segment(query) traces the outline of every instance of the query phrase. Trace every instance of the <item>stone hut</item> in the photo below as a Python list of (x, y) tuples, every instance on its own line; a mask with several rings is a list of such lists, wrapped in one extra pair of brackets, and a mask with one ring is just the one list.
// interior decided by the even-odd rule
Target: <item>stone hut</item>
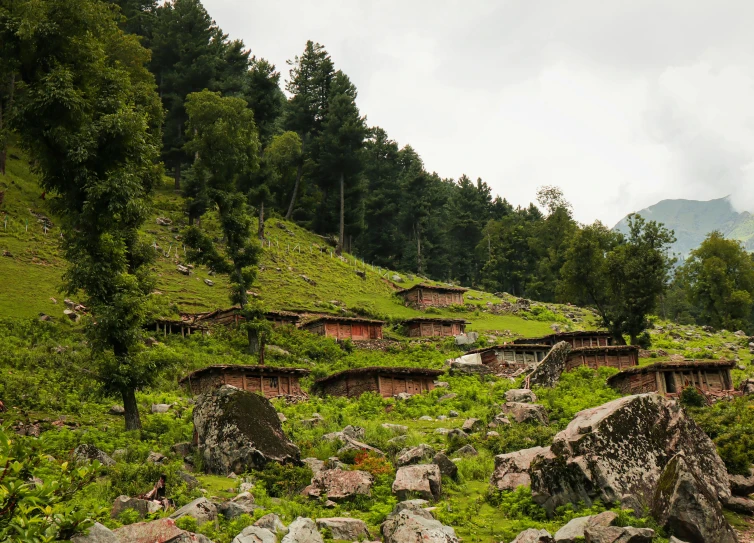
[(262, 392), (265, 397), (270, 398), (282, 396), (304, 396), (298, 380), (310, 373), (309, 369), (252, 365), (213, 365), (194, 371), (179, 381), (193, 394), (200, 394), (208, 390), (224, 385), (230, 385), (251, 392)]
[(587, 366), (593, 369), (605, 366), (614, 367), (620, 370), (633, 367), (638, 366), (639, 362), (638, 356), (639, 350), (638, 346), (625, 345), (623, 346), (616, 346), (584, 347), (574, 348), (569, 352), (566, 364), (565, 371), (570, 371), (580, 366)]
[(612, 387), (625, 394), (634, 394), (654, 392), (673, 395), (679, 393), (688, 386), (695, 386), (704, 392), (718, 393), (733, 390), (731, 370), (735, 365), (735, 361), (702, 361), (686, 360), (677, 362), (662, 362), (646, 366), (630, 368), (610, 377), (607, 382)]
[(459, 287), (432, 285), (422, 283), (397, 292), (404, 299), (405, 305), (419, 308), (430, 307), (442, 307), (452, 305), (463, 305), (464, 302), (463, 295), (468, 289)]
[(455, 336), (465, 333), (465, 326), (470, 323), (464, 319), (437, 317), (439, 318), (422, 317), (418, 317), (402, 321), (405, 335), (409, 337), (436, 337)]
[(384, 397), (391, 397), (402, 393), (411, 395), (431, 391), (434, 387), (434, 380), (444, 371), (420, 368), (394, 367), (367, 367), (345, 370), (317, 380), (314, 384), (314, 389), (323, 395), (357, 397), (366, 392), (372, 391), (380, 394)]
[(515, 340), (514, 343), (519, 344), (544, 344), (552, 346), (562, 341), (569, 343), (574, 348), (613, 345), (613, 338), (609, 332), (599, 331), (574, 331), (570, 332), (563, 332), (535, 338), (523, 338)]
[(348, 339), (355, 341), (380, 339), (384, 338), (382, 329), (384, 321), (360, 318), (333, 316), (321, 316), (300, 325), (302, 328), (310, 332), (339, 340)]

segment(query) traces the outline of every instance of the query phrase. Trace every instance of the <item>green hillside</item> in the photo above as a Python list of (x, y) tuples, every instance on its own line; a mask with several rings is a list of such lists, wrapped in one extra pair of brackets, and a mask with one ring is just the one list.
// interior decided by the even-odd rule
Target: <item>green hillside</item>
[[(326, 240), (291, 223), (273, 217), (266, 225), (267, 237), (254, 291), (269, 309), (282, 309), (332, 313), (345, 309), (380, 318), (395, 320), (425, 314), (404, 306), (395, 291), (428, 279), (374, 267), (351, 255), (338, 258)], [(61, 277), (66, 265), (59, 251), (60, 230), (56, 219), (36, 182), (27, 162), (18, 151), (13, 151), (8, 162), (8, 175), (0, 181), (4, 197), (0, 210), (3, 215), (0, 231), (0, 250), (9, 255), (0, 259), (0, 273), (6, 280), (0, 292), (0, 316), (32, 317), (42, 313), (62, 318), (64, 296), (61, 292)], [(164, 186), (158, 188), (154, 201), (154, 215), (142, 231), (157, 253), (155, 268), (157, 279), (156, 301), (165, 314), (206, 311), (229, 306), (228, 283), (224, 277), (211, 275), (207, 269), (197, 266), (188, 277), (177, 270), (177, 265), (185, 263), (183, 246), (180, 238), (185, 222), (182, 199), (172, 188), (172, 180), (166, 180)], [(547, 334), (555, 322), (564, 327), (582, 328), (591, 324), (591, 314), (578, 309), (548, 304), (538, 307), (534, 304), (532, 313), (515, 315), (490, 309), (490, 305), (516, 301), (514, 297), (501, 298), (488, 293), (471, 290), (466, 294), (467, 307), (440, 310), (433, 314), (467, 318), (471, 322), (469, 330), (490, 331), (522, 336)], [(219, 232), (216, 218), (210, 213), (202, 222), (204, 228)], [(46, 231), (40, 216), (50, 217), (53, 226)], [(168, 226), (158, 224), (157, 217), (170, 219)], [(204, 279), (210, 279), (215, 286), (208, 286)]]

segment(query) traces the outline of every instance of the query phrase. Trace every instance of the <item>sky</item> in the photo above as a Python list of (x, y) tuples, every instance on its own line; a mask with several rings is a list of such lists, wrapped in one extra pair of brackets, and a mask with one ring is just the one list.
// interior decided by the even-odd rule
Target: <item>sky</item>
[(426, 169), (446, 178), (481, 178), (510, 203), (524, 206), (534, 200), (538, 186), (558, 185), (573, 206), (575, 219), (586, 224), (598, 219), (611, 226), (627, 214), (668, 198), (708, 200), (728, 196), (737, 210), (754, 212), (754, 31), (754, 3), (750, 0), (639, 0), (607, 2), (603, 0), (430, 1), (418, 0), (325, 0), (313, 1), (203, 0), (206, 8), (226, 34), (243, 40), (252, 53), (273, 62), (286, 80), (289, 68), (285, 62), (302, 52), (307, 39), (324, 44), (337, 68), (347, 73), (359, 91), (357, 103), (370, 126), (381, 126), (400, 145), (410, 144), (422, 157)]

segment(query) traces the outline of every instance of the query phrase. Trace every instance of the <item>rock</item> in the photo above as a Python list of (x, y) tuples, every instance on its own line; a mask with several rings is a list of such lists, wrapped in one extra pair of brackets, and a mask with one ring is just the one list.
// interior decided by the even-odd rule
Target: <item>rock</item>
[(199, 487), (199, 482), (197, 478), (190, 474), (183, 471), (178, 471), (176, 474), (186, 485), (189, 490)]
[(176, 268), (176, 270), (180, 273), (184, 275), (190, 275), (190, 270), (188, 267), (181, 265), (177, 265)]
[[(448, 416), (452, 418), (460, 417), (458, 412), (454, 410), (450, 410)], [(439, 398), (441, 399), (450, 395), (446, 395), (446, 396)], [(456, 397), (456, 393), (451, 396)]]
[(448, 419), (449, 418), (445, 415), (439, 415), (436, 420), (439, 421), (444, 421)]
[(122, 416), (125, 414), (125, 410), (123, 406), (119, 405), (112, 405), (108, 413), (111, 415), (118, 416)]
[(153, 451), (149, 453), (146, 462), (154, 464), (162, 464), (167, 458), (166, 456), (158, 452)]
[(428, 519), (432, 519), (434, 518), (428, 509), (429, 501), (422, 499), (414, 499), (402, 501), (396, 504), (392, 512), (387, 517), (391, 518), (403, 511), (408, 511)]
[(460, 334), (455, 337), (455, 344), (459, 346), (467, 345), (471, 345), (477, 341), (479, 336), (477, 332), (467, 332), (469, 333)]
[(409, 499), (414, 494), (428, 500), (438, 500), (441, 496), (441, 475), (439, 467), (434, 464), (421, 464), (400, 467), (397, 471), (395, 480), (392, 486), (392, 492), (396, 494), (400, 500)]
[(254, 503), (254, 497), (248, 492), (242, 492), (229, 501), (217, 504), (217, 511), (227, 519), (234, 519), (244, 514), (253, 515), (254, 511), (261, 507)]
[(493, 419), (488, 425), (488, 427), (495, 428), (502, 426), (506, 426), (511, 424), (510, 420), (506, 416), (502, 414), (497, 414)]
[(97, 522), (90, 528), (85, 535), (78, 535), (71, 538), (71, 543), (120, 543), (120, 541), (116, 534), (106, 527)]
[(158, 542), (173, 543), (191, 541), (187, 537), (189, 533), (177, 527), (174, 520), (169, 518), (163, 518), (153, 521), (136, 523), (124, 526), (114, 531), (120, 542), (121, 543), (154, 543)]
[(396, 399), (404, 401), (410, 399), (412, 396), (412, 394), (404, 392), (400, 393), (399, 393), (394, 396)]
[(317, 528), (317, 527), (313, 520), (309, 518), (299, 517), (290, 524), (288, 534), (283, 538), (281, 543), (324, 543), (323, 539)]
[(206, 277), (203, 281), (206, 285), (211, 287), (214, 286), (214, 282), (211, 280), (207, 278)]
[(391, 276), (391, 280), (394, 282), (403, 282), (403, 278), (400, 275), (394, 274)]
[(217, 519), (217, 507), (211, 502), (203, 497), (201, 497), (196, 499), (177, 510), (173, 514), (169, 515), (171, 519), (176, 520), (186, 516), (196, 519), (199, 524)]
[(285, 357), (291, 356), (290, 352), (277, 345), (270, 344), (265, 346), (265, 354), (273, 354), (278, 356)]
[(536, 395), (531, 390), (527, 389), (512, 389), (505, 392), (505, 398), (507, 402), (534, 403), (537, 399)]
[(301, 420), (301, 423), (307, 426), (314, 426), (318, 425), (324, 421), (324, 418), (318, 413), (314, 413), (311, 418)]
[(568, 356), (572, 348), (570, 344), (566, 342), (559, 342), (551, 349), (545, 357), (528, 376), (529, 387), (540, 386), (550, 388), (554, 386), (559, 380), (560, 376), (564, 370), (567, 362)]
[(487, 366), (480, 362), (463, 360), (461, 358), (450, 361), (450, 375), (484, 375), (492, 373), (492, 370)]
[(729, 486), (733, 495), (745, 497), (748, 496), (754, 492), (754, 472), (747, 476), (741, 475), (728, 475)]
[(370, 540), (370, 535), (366, 523), (358, 519), (343, 517), (334, 517), (330, 518), (324, 518), (316, 519), (316, 524), (319, 529), (328, 529), (333, 540), (354, 541)]
[(495, 456), (495, 468), (490, 481), (491, 486), (496, 489), (505, 491), (514, 490), (519, 486), (528, 486), (532, 483), (529, 473), (531, 463), (535, 458), (549, 454), (549, 448), (539, 447), (535, 447)]
[(111, 466), (115, 464), (115, 461), (105, 453), (93, 445), (89, 444), (83, 444), (76, 447), (73, 452), (73, 459), (78, 462), (94, 461), (98, 461), (105, 466)]
[(410, 510), (403, 510), (387, 519), (381, 526), (381, 530), (385, 543), (460, 543), (452, 527), (446, 526), (432, 518), (428, 518)]
[(381, 427), (392, 431), (399, 434), (404, 434), (408, 432), (408, 427), (404, 425), (395, 424), (387, 423), (382, 423)]
[(433, 459), (433, 463), (439, 467), (441, 475), (456, 479), (458, 474), (458, 469), (455, 463), (450, 460), (446, 454), (441, 452), (436, 454)]
[(325, 495), (329, 499), (337, 502), (352, 499), (359, 495), (367, 496), (371, 496), (371, 488), (374, 481), (373, 477), (367, 472), (355, 470), (350, 471), (346, 471), (339, 469), (326, 469), (314, 476), (310, 485), (304, 491), (307, 496), (314, 498), (318, 498)]
[[(688, 463), (684, 454), (680, 453), (672, 458), (664, 468), (657, 484), (653, 500), (652, 515), (668, 532), (678, 535), (691, 543), (701, 543), (711, 541), (722, 543), (735, 543), (738, 539), (725, 518), (714, 487), (702, 479), (701, 474)], [(714, 470), (714, 466), (704, 466), (708, 469)], [(728, 500), (730, 496), (722, 498)]]
[(152, 404), (151, 409), (152, 414), (157, 414), (166, 413), (171, 409), (172, 405), (168, 404)]
[[(750, 395), (754, 394), (754, 379), (749, 378), (741, 382), (739, 389), (745, 395)], [(750, 347), (752, 350), (754, 353), (754, 347)]]
[(364, 440), (365, 436), (365, 430), (363, 427), (359, 427), (350, 425), (347, 425), (342, 431), (344, 435), (352, 439), (359, 440)]
[(408, 440), (409, 436), (407, 435), (400, 435), (395, 437), (388, 440), (388, 443), (397, 445), (401, 445), (405, 443)]
[(486, 437), (489, 438), (499, 437), (501, 435), (496, 431), (489, 431), (486, 433)]
[(282, 534), (287, 533), (287, 529), (278, 515), (273, 513), (269, 513), (259, 518), (254, 524), (255, 526), (267, 529), (276, 534)]
[(721, 503), (724, 508), (737, 513), (748, 515), (754, 515), (754, 500), (744, 497), (736, 496), (732, 496)]
[(284, 434), (275, 409), (267, 399), (260, 395), (225, 385), (206, 392), (197, 398), (193, 414), (193, 419), (198, 441), (198, 450), (204, 461), (205, 470), (211, 473), (224, 475), (231, 472), (239, 473), (262, 468), (270, 461), (282, 463), (299, 463), (300, 451)]
[(437, 380), (439, 381), (434, 381), (434, 386), (437, 388), (445, 388), (449, 387), (449, 383), (444, 381), (441, 381)]
[(384, 456), (384, 452), (378, 449), (360, 441), (351, 438), (343, 434), (345, 443), (343, 447), (338, 450), (338, 454), (341, 455), (349, 451), (367, 451), (371, 452), (380, 456)]
[(531, 528), (522, 532), (514, 539), (512, 543), (552, 543), (553, 539), (549, 532), (545, 530), (540, 530)]
[(435, 454), (435, 450), (431, 446), (424, 444), (418, 445), (418, 446), (402, 450), (398, 455), (395, 463), (397, 467), (408, 465), (421, 463), (425, 461), (429, 461)]
[(232, 541), (232, 543), (277, 543), (277, 537), (272, 531), (258, 526), (252, 525), (244, 528)]
[(333, 469), (349, 470), (350, 468), (337, 457), (329, 457), (324, 463), (324, 469), (332, 470)]
[(282, 413), (278, 412), (277, 415), (281, 423), (285, 423), (288, 420), (286, 416)]
[(310, 467), (314, 476), (315, 476), (320, 472), (325, 469), (325, 462), (315, 458), (309, 457), (311, 458), (305, 458), (302, 462)]
[(584, 533), (586, 542), (589, 543), (652, 543), (655, 535), (654, 530), (647, 528), (621, 527), (609, 526), (595, 526), (593, 527), (587, 527)]
[(555, 533), (554, 538), (555, 543), (573, 543), (585, 539), (585, 530), (591, 528), (595, 528), (612, 526), (617, 519), (617, 515), (609, 510), (598, 515), (573, 518), (559, 530)]
[(463, 441), (468, 439), (468, 434), (459, 428), (451, 429), (446, 434), (449, 439), (459, 440)]
[(62, 312), (73, 322), (78, 322), (80, 319), (80, 315), (74, 311), (69, 309), (67, 309)]
[(172, 224), (172, 220), (168, 218), (162, 217), (158, 217), (156, 220), (157, 224), (163, 226), (169, 226)]
[(531, 423), (548, 424), (548, 419), (546, 411), (542, 405), (516, 402), (515, 402), (506, 402), (502, 407), (503, 414), (511, 418), (518, 423)]
[(432, 421), (434, 420), (433, 417), (426, 415), (422, 416), (420, 416), (418, 420), (423, 421)]
[(484, 423), (482, 420), (474, 418), (470, 418), (465, 420), (462, 426), (462, 430), (467, 433), (475, 433), (480, 431), (484, 429)]
[(471, 445), (467, 444), (457, 450), (454, 454), (461, 456), (476, 456), (480, 453)]
[(137, 512), (139, 518), (143, 518), (162, 509), (161, 505), (152, 501), (122, 495), (116, 498), (111, 509), (111, 518), (117, 518), (126, 510), (131, 509)]
[(534, 500), (542, 505), (551, 515), (556, 507), (581, 501), (589, 506), (596, 498), (606, 505), (620, 504), (625, 508), (640, 510), (654, 493), (663, 470), (675, 451), (682, 450), (687, 454), (687, 465), (699, 476), (710, 493), (721, 498), (730, 495), (724, 464), (717, 454), (714, 444), (691, 418), (675, 403), (657, 394), (642, 394), (622, 398), (578, 413), (565, 429), (555, 436), (549, 453), (540, 455), (532, 461), (530, 473)]
[(185, 457), (191, 455), (193, 451), (193, 445), (189, 442), (180, 442), (171, 446), (171, 452), (176, 455), (180, 457)]

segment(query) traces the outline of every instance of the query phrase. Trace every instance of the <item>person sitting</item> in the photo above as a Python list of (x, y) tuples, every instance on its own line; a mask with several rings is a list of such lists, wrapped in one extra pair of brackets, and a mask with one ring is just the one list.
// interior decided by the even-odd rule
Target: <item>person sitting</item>
[(152, 490), (141, 496), (140, 498), (158, 503), (166, 510), (171, 506), (170, 500), (166, 498), (166, 474), (161, 474), (158, 481), (154, 486)]

